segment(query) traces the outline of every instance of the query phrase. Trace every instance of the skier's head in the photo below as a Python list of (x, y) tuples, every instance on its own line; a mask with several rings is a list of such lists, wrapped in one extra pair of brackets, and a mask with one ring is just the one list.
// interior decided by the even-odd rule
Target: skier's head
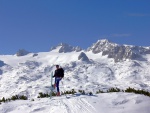
[(56, 65), (57, 70), (59, 67), (59, 65)]

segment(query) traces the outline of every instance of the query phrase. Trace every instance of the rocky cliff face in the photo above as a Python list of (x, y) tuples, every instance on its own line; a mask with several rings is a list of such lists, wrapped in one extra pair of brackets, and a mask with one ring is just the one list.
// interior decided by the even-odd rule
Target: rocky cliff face
[(111, 42), (105, 39), (103, 40), (99, 40), (89, 48), (88, 47), (88, 51), (92, 51), (95, 54), (102, 52), (102, 55), (108, 55), (108, 58), (114, 58), (115, 62), (122, 61), (120, 60), (127, 59), (133, 59), (131, 60), (141, 58), (143, 54), (150, 54), (150, 47), (133, 46), (125, 45), (121, 45), (114, 43)]

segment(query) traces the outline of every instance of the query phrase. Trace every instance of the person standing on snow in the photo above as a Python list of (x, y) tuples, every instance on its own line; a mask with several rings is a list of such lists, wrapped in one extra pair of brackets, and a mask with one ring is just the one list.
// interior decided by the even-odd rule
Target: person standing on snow
[(55, 82), (54, 87), (58, 88), (57, 89), (57, 94), (55, 95), (60, 96), (59, 85), (59, 83), (64, 76), (64, 70), (63, 69), (58, 66), (60, 65), (56, 65), (56, 69), (53, 77), (55, 77)]

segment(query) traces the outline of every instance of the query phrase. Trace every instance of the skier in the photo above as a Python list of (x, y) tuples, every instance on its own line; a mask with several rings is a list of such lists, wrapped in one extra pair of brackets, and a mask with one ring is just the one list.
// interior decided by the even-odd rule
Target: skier
[(63, 69), (58, 66), (60, 65), (56, 65), (56, 69), (53, 77), (55, 77), (55, 81), (54, 88), (57, 87), (57, 94), (55, 95), (60, 96), (59, 85), (59, 83), (64, 76), (64, 70)]

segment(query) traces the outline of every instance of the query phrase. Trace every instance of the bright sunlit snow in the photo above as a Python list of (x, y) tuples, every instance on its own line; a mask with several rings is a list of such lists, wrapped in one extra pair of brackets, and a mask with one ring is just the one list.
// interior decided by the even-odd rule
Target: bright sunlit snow
[[(139, 61), (141, 60), (129, 60), (129, 59), (119, 62), (114, 62), (114, 60), (110, 58), (107, 58), (107, 55), (104, 56), (100, 53), (94, 54), (90, 51), (70, 52), (64, 53), (58, 53), (58, 50), (54, 50), (50, 52), (41, 52), (36, 54), (32, 53), (24, 56), (8, 55), (0, 55), (0, 62), (4, 61), (0, 65), (0, 98), (4, 97), (9, 98), (13, 95), (24, 95), (28, 96), (29, 100), (24, 101), (22, 100), (5, 103), (1, 103), (0, 108), (0, 113), (64, 113), (126, 113), (149, 113), (150, 109), (150, 98), (143, 95), (132, 94), (126, 93), (114, 93), (94, 94), (98, 89), (105, 91), (110, 88), (117, 87), (121, 89), (125, 89), (131, 87), (137, 89), (142, 89), (150, 91), (150, 69), (149, 71), (150, 63), (150, 55), (143, 56), (148, 60)], [(74, 89), (78, 91), (79, 89), (84, 90), (87, 92), (93, 92), (94, 96), (82, 95), (77, 94), (75, 95), (68, 95), (68, 98), (65, 97), (67, 96), (55, 97), (50, 100), (49, 98), (41, 99), (37, 98), (39, 92), (48, 93), (50, 92), (50, 75), (55, 69), (55, 64), (58, 64), (65, 69), (65, 75), (64, 79), (60, 82), (60, 90), (63, 91)], [(84, 52), (90, 60), (89, 62), (77, 60), (79, 56), (81, 52)], [(35, 99), (35, 101), (31, 101), (31, 99)]]

